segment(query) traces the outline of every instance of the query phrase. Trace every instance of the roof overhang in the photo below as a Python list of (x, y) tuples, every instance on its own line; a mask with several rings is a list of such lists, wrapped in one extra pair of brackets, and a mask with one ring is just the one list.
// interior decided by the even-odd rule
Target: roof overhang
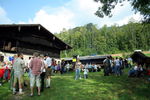
[[(46, 39), (47, 40), (50, 42), (52, 42), (55, 47), (57, 47), (57, 49), (61, 50), (65, 50), (72, 49), (72, 47), (65, 43), (49, 31), (41, 25), (39, 24), (1, 24), (0, 26), (0, 30), (1, 34), (0, 37), (4, 37), (4, 36), (12, 38), (12, 37), (16, 35), (19, 36), (33, 36)], [(47, 42), (47, 46), (51, 47), (50, 43), (48, 44)], [(40, 44), (44, 45), (45, 44), (39, 43)]]

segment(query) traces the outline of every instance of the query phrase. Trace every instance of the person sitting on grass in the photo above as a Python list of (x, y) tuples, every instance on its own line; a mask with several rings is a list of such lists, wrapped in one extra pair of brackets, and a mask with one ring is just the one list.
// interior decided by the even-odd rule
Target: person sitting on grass
[(129, 77), (134, 77), (138, 75), (138, 73), (139, 69), (138, 64), (135, 64), (134, 68), (131, 69), (128, 74)]
[(146, 75), (146, 69), (143, 68), (142, 65), (139, 65), (137, 77), (141, 77), (145, 75)]
[(94, 64), (94, 71), (97, 72), (97, 66), (98, 65)]

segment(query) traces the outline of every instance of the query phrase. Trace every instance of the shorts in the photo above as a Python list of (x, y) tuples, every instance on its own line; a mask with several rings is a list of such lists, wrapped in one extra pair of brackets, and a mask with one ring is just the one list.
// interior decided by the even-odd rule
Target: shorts
[(55, 70), (55, 66), (52, 66), (52, 70)]
[(34, 87), (35, 82), (36, 82), (36, 86), (39, 87), (41, 87), (41, 83), (40, 74), (38, 75), (33, 75), (31, 72), (30, 76), (31, 74), (30, 79), (30, 87)]
[(22, 85), (23, 81), (23, 75), (17, 75), (19, 76), (14, 75), (14, 82), (16, 85), (17, 81), (21, 83)]
[(46, 71), (46, 77), (51, 76), (52, 70), (51, 68), (47, 68)]

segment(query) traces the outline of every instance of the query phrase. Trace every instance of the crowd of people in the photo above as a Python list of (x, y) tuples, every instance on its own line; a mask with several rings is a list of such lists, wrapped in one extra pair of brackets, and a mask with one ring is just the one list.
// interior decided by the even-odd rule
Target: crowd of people
[[(16, 54), (18, 55), (14, 55), (13, 60), (10, 62), (0, 62), (0, 68), (5, 70), (0, 70), (4, 72), (0, 72), (0, 87), (2, 84), (2, 79), (9, 81), (10, 85), (10, 89), (12, 89), (14, 95), (15, 94), (18, 92), (19, 94), (23, 94), (24, 93), (23, 90), (25, 83), (26, 85), (24, 78), (24, 74), (27, 73), (30, 81), (30, 87), (31, 91), (30, 96), (33, 96), (34, 94), (34, 86), (36, 82), (37, 92), (40, 97), (42, 90), (43, 92), (45, 88), (50, 88), (51, 86), (51, 76), (53, 76), (55, 74), (62, 74), (67, 73), (71, 71), (75, 71), (75, 80), (81, 79), (82, 78), (87, 79), (88, 77), (88, 73), (91, 72), (97, 72), (101, 71), (102, 67), (104, 70), (104, 76), (114, 75), (119, 76), (121, 76), (123, 73), (123, 69), (126, 68), (131, 68), (131, 70), (129, 70), (128, 76), (139, 76), (144, 75), (145, 70), (144, 70), (142, 66), (137, 64), (132, 68), (132, 60), (130, 59), (126, 59), (115, 57), (117, 58), (108, 57), (104, 60), (102, 66), (99, 64), (93, 64), (89, 63), (85, 64), (82, 64), (79, 59), (73, 64), (70, 63), (65, 61), (65, 60), (60, 61), (56, 61), (55, 59), (50, 57), (49, 55), (45, 55), (37, 53), (34, 53), (32, 57), (28, 57), (30, 58), (26, 61), (24, 59), (24, 55), (21, 53)], [(83, 73), (83, 74), (81, 73), (82, 71)]]
[(115, 57), (117, 58), (108, 57), (103, 61), (104, 67), (104, 76), (108, 76), (114, 74), (112, 75), (121, 76), (123, 73), (125, 68), (130, 68), (129, 72), (128, 73), (128, 77), (140, 77), (145, 75), (148, 74), (146, 69), (140, 64), (134, 63), (134, 65), (131, 58), (127, 59), (124, 59), (120, 57), (121, 58)]
[(54, 73), (58, 73), (63, 74), (66, 72), (65, 67), (66, 69), (66, 65), (64, 60), (56, 62), (56, 60), (52, 58), (49, 57), (49, 55), (45, 55), (37, 53), (34, 53), (32, 57), (28, 57), (30, 58), (28, 60), (24, 60), (24, 56), (22, 53), (18, 53), (16, 56), (15, 54), (12, 61), (8, 63), (4, 62), (0, 62), (0, 71), (4, 71), (2, 72), (0, 72), (0, 87), (2, 84), (4, 79), (5, 81), (9, 80), (10, 85), (10, 89), (14, 92), (12, 93), (15, 94), (18, 92), (18, 94), (24, 94), (23, 89), (24, 85), (28, 85), (27, 84), (24, 78), (24, 74), (26, 74), (27, 72), (30, 82), (30, 87), (31, 91), (30, 96), (33, 96), (34, 94), (34, 88), (35, 82), (38, 91), (38, 95), (40, 96), (42, 91), (44, 91), (44, 88), (50, 88), (51, 86), (51, 77)]
[[(12, 74), (14, 74), (10, 77), (12, 78), (11, 80), (13, 84), (12, 89), (13, 90), (13, 94), (16, 94), (17, 93), (16, 88), (17, 87), (19, 88), (19, 94), (23, 94), (23, 89), (24, 77), (24, 73), (27, 72), (30, 80), (30, 87), (31, 91), (30, 96), (33, 96), (35, 82), (37, 87), (39, 97), (41, 95), (41, 91), (43, 91), (45, 86), (44, 81), (46, 81), (46, 87), (48, 88), (50, 87), (51, 75), (52, 68), (51, 63), (52, 65), (52, 60), (47, 54), (44, 58), (44, 55), (41, 54), (41, 56), (39, 53), (35, 53), (34, 52), (33, 57), (29, 57), (29, 59), (27, 63), (26, 64), (23, 58), (23, 54), (22, 53), (18, 53), (17, 55), (18, 56), (14, 58), (14, 61), (12, 65)], [(16, 85), (18, 85), (20, 86), (16, 86)]]
[(87, 64), (82, 64), (78, 58), (77, 61), (75, 64), (75, 80), (81, 79), (82, 77), (81, 71), (82, 73), (83, 71), (83, 75), (84, 79), (87, 79), (88, 77), (88, 73), (91, 72), (97, 72), (101, 71), (101, 65), (100, 64), (96, 64), (96, 63), (93, 64), (89, 63), (91, 64), (85, 63)]
[(117, 76), (121, 76), (123, 73), (123, 69), (126, 68), (131, 68), (132, 66), (131, 65), (131, 61), (129, 61), (126, 59), (124, 59), (120, 57), (121, 58), (115, 57), (117, 58), (113, 58), (110, 56), (109, 58), (109, 56), (103, 61), (104, 67), (104, 76), (108, 76), (112, 74), (115, 74)]

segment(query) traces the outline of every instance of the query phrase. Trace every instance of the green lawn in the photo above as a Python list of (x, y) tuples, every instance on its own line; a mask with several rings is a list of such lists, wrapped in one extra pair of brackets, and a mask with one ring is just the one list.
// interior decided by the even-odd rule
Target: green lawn
[(36, 92), (34, 97), (29, 97), (29, 87), (25, 89), (25, 94), (22, 96), (17, 95), (15, 96), (10, 93), (12, 92), (8, 90), (8, 84), (4, 84), (4, 86), (2, 87), (0, 87), (0, 100), (150, 100), (150, 83), (145, 79), (147, 78), (141, 79), (143, 78), (128, 78), (126, 73), (122, 76), (121, 77), (111, 76), (103, 76), (103, 73), (101, 72), (98, 72), (94, 73), (89, 73), (89, 79), (86, 79), (74, 80), (74, 73), (66, 74), (62, 75), (56, 75), (52, 77), (52, 82), (51, 86), (53, 86), (49, 89), (47, 89), (40, 95), (42, 96), (38, 97)]
[(145, 55), (150, 57), (150, 53), (146, 54)]

